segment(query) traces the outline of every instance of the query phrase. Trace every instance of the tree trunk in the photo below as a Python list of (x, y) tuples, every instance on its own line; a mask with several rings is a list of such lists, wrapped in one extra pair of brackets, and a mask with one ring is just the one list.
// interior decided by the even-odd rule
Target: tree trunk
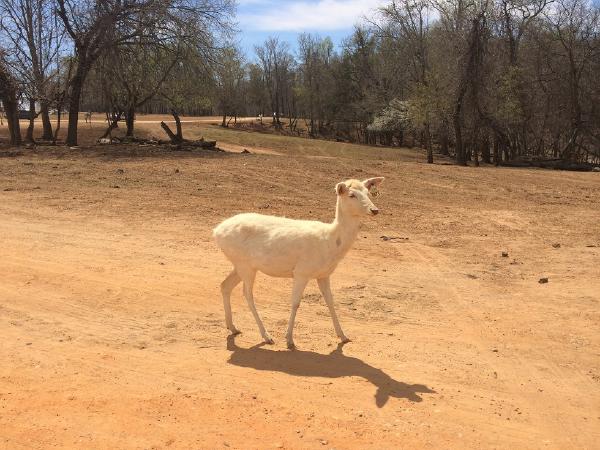
[(500, 164), (500, 160), (499, 143), (497, 136), (494, 136), (493, 143), (493, 155), (494, 165), (497, 166)]
[(167, 124), (163, 121), (161, 121), (160, 125), (166, 133), (170, 139), (172, 143), (177, 144), (181, 143), (180, 142), (177, 137), (171, 130)]
[(12, 84), (6, 83), (4, 87), (0, 88), (1, 92), (0, 92), (6, 115), (10, 138), (10, 144), (13, 145), (20, 146), (22, 142), (19, 119), (18, 118), (18, 104), (16, 98), (16, 93)]
[(425, 123), (425, 138), (427, 149), (427, 163), (429, 164), (433, 164), (434, 160), (433, 159), (433, 153), (432, 142), (429, 123)]
[(71, 83), (69, 106), (69, 111), (68, 126), (66, 144), (69, 146), (77, 146), (78, 119), (80, 104), (81, 93), (83, 88), (84, 76), (81, 72), (81, 70), (78, 66), (77, 72)]
[(35, 124), (34, 123), (36, 114), (35, 113), (35, 99), (30, 99), (29, 102), (29, 123), (26, 134), (26, 141), (31, 143), (35, 143), (34, 136), (33, 137), (34, 132), (34, 128)]
[(62, 109), (62, 105), (64, 98), (64, 96), (60, 101), (58, 106), (57, 109), (57, 123), (52, 140), (54, 145), (56, 145), (57, 140), (59, 132), (61, 127)]
[(134, 135), (135, 112), (135, 107), (130, 107), (128, 111), (127, 111), (125, 115), (126, 125), (127, 130), (126, 131), (126, 136), (129, 137), (133, 137)]
[(448, 135), (448, 131), (447, 124), (444, 123), (441, 130), (440, 143), (440, 153), (443, 155), (449, 155)]
[(178, 134), (173, 133), (169, 126), (165, 122), (161, 122), (161, 126), (166, 133), (169, 137), (172, 143), (177, 145), (181, 144), (184, 140), (182, 135), (182, 131), (180, 119), (178, 113), (172, 109), (172, 114), (176, 122), (176, 133)]
[(43, 132), (42, 136), (42, 140), (51, 141), (53, 138), (53, 132), (52, 125), (50, 119), (48, 103), (46, 100), (41, 103), (41, 109), (40, 113), (42, 118)]
[[(460, 114), (460, 108), (457, 103), (457, 112), (456, 110), (453, 118), (455, 134), (456, 141), (455, 145), (456, 161), (458, 165), (465, 166), (467, 165), (465, 159), (464, 146), (462, 138), (462, 126)], [(461, 100), (461, 107), (462, 105), (462, 98)]]
[(223, 115), (222, 122), (221, 126), (223, 127), (227, 127), (226, 119), (227, 115), (224, 111)]
[(120, 112), (117, 114), (112, 116), (112, 120), (109, 125), (107, 129), (104, 133), (99, 139), (103, 139), (111, 135), (112, 131), (117, 128), (118, 128), (118, 122), (121, 118), (122, 113)]
[(456, 144), (455, 151), (456, 160), (458, 165), (466, 166), (465, 151), (462, 135), (462, 110), (464, 98), (467, 89), (468, 78), (466, 72), (460, 81), (456, 98), (453, 117), (453, 123), (455, 132)]
[(174, 110), (172, 110), (172, 114), (176, 122), (176, 127), (177, 137), (180, 142), (183, 141), (182, 130), (179, 114)]
[(277, 129), (281, 128), (280, 115), (280, 109), (279, 88), (277, 87), (275, 92), (275, 96), (274, 125), (275, 123)]
[(487, 134), (482, 141), (482, 145), (481, 150), (482, 161), (487, 164), (491, 164), (490, 146), (488, 136), (487, 138)]

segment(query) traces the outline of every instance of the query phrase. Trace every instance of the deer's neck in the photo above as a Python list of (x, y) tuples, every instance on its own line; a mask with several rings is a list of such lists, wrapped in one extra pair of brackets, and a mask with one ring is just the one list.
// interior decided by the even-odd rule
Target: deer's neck
[(336, 213), (331, 230), (331, 238), (334, 242), (336, 247), (342, 256), (347, 252), (355, 240), (357, 236), (360, 226), (360, 221), (358, 217), (343, 213), (345, 212), (340, 208), (340, 203), (338, 200), (336, 207)]

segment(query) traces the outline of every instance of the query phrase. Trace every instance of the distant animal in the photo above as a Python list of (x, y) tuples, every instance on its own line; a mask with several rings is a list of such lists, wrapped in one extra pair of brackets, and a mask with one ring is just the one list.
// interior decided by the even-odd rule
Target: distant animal
[(331, 224), (318, 221), (299, 220), (251, 213), (238, 214), (220, 223), (213, 231), (213, 236), (217, 244), (233, 265), (233, 270), (221, 284), (226, 325), (233, 335), (239, 333), (232, 320), (230, 297), (232, 291), (242, 280), (244, 295), (264, 341), (270, 345), (274, 341), (265, 328), (254, 304), (253, 287), (257, 271), (276, 277), (293, 278), (291, 313), (286, 334), (287, 348), (294, 349), (293, 330), (295, 318), (303, 292), (309, 280), (316, 279), (331, 315), (335, 332), (342, 342), (349, 342), (341, 327), (335, 311), (330, 285), (330, 277), (356, 238), (362, 217), (378, 215), (379, 210), (369, 198), (369, 192), (383, 181), (383, 176), (362, 181), (351, 179), (336, 184), (337, 200), (335, 218)]
[(91, 123), (92, 113), (93, 112), (89, 111), (84, 114), (85, 122), (86, 123)]

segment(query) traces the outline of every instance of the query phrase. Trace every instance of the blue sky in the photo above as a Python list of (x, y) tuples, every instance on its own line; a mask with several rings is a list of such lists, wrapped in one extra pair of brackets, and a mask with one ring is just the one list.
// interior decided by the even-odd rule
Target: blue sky
[(289, 42), (291, 48), (295, 50), (298, 33), (307, 32), (314, 33), (323, 37), (330, 36), (337, 46), (351, 33), (355, 24), (361, 22), (364, 16), (372, 16), (375, 9), (387, 2), (383, 0), (237, 0), (238, 5), (237, 12), (238, 29), (241, 31), (238, 37), (242, 50), (246, 52), (247, 59), (255, 59), (254, 46), (262, 44), (269, 36), (277, 36), (281, 40)]

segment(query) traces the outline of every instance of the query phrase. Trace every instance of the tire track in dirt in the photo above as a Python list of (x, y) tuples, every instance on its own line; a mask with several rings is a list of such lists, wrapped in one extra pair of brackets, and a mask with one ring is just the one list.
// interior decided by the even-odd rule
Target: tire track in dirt
[[(536, 439), (539, 445), (585, 447), (590, 433), (600, 439), (600, 430), (592, 431), (592, 426), (581, 420), (577, 413), (578, 408), (569, 408), (568, 403), (590, 391), (595, 389), (589, 378), (580, 373), (565, 370), (555, 363), (547, 367), (548, 374), (542, 374), (532, 363), (531, 359), (520, 356), (518, 351), (502, 351), (502, 355), (498, 355), (498, 347), (505, 339), (504, 332), (494, 327), (484, 327), (485, 318), (482, 314), (482, 309), (473, 305), (477, 302), (481, 302), (481, 298), (492, 298), (494, 293), (488, 293), (485, 284), (474, 279), (468, 290), (457, 282), (459, 275), (456, 270), (457, 264), (436, 249), (422, 245), (413, 245), (403, 247), (425, 266), (431, 267), (433, 275), (437, 280), (435, 289), (448, 316), (458, 316), (467, 320), (461, 322), (461, 326), (467, 326), (469, 335), (468, 341), (477, 347), (477, 358), (484, 361), (483, 365), (514, 385), (521, 381), (525, 384), (537, 384), (539, 392), (550, 391), (559, 396), (559, 403), (544, 401), (542, 396), (508, 388), (512, 393), (510, 402), (515, 402), (510, 408), (520, 403), (529, 409), (529, 420), (540, 422)], [(510, 423), (503, 427), (503, 434), (509, 429), (514, 433), (513, 438), (531, 442), (531, 431), (524, 433), (520, 424)], [(598, 398), (589, 400), (588, 407), (592, 409), (598, 404)], [(541, 424), (547, 421), (554, 422), (554, 427), (546, 427), (542, 430)], [(562, 432), (565, 425), (569, 427), (570, 433)], [(519, 414), (524, 411), (524, 406), (518, 406)], [(546, 420), (540, 421), (540, 412)], [(568, 385), (563, 381), (556, 380), (570, 380)], [(521, 400), (514, 401), (521, 396)]]

